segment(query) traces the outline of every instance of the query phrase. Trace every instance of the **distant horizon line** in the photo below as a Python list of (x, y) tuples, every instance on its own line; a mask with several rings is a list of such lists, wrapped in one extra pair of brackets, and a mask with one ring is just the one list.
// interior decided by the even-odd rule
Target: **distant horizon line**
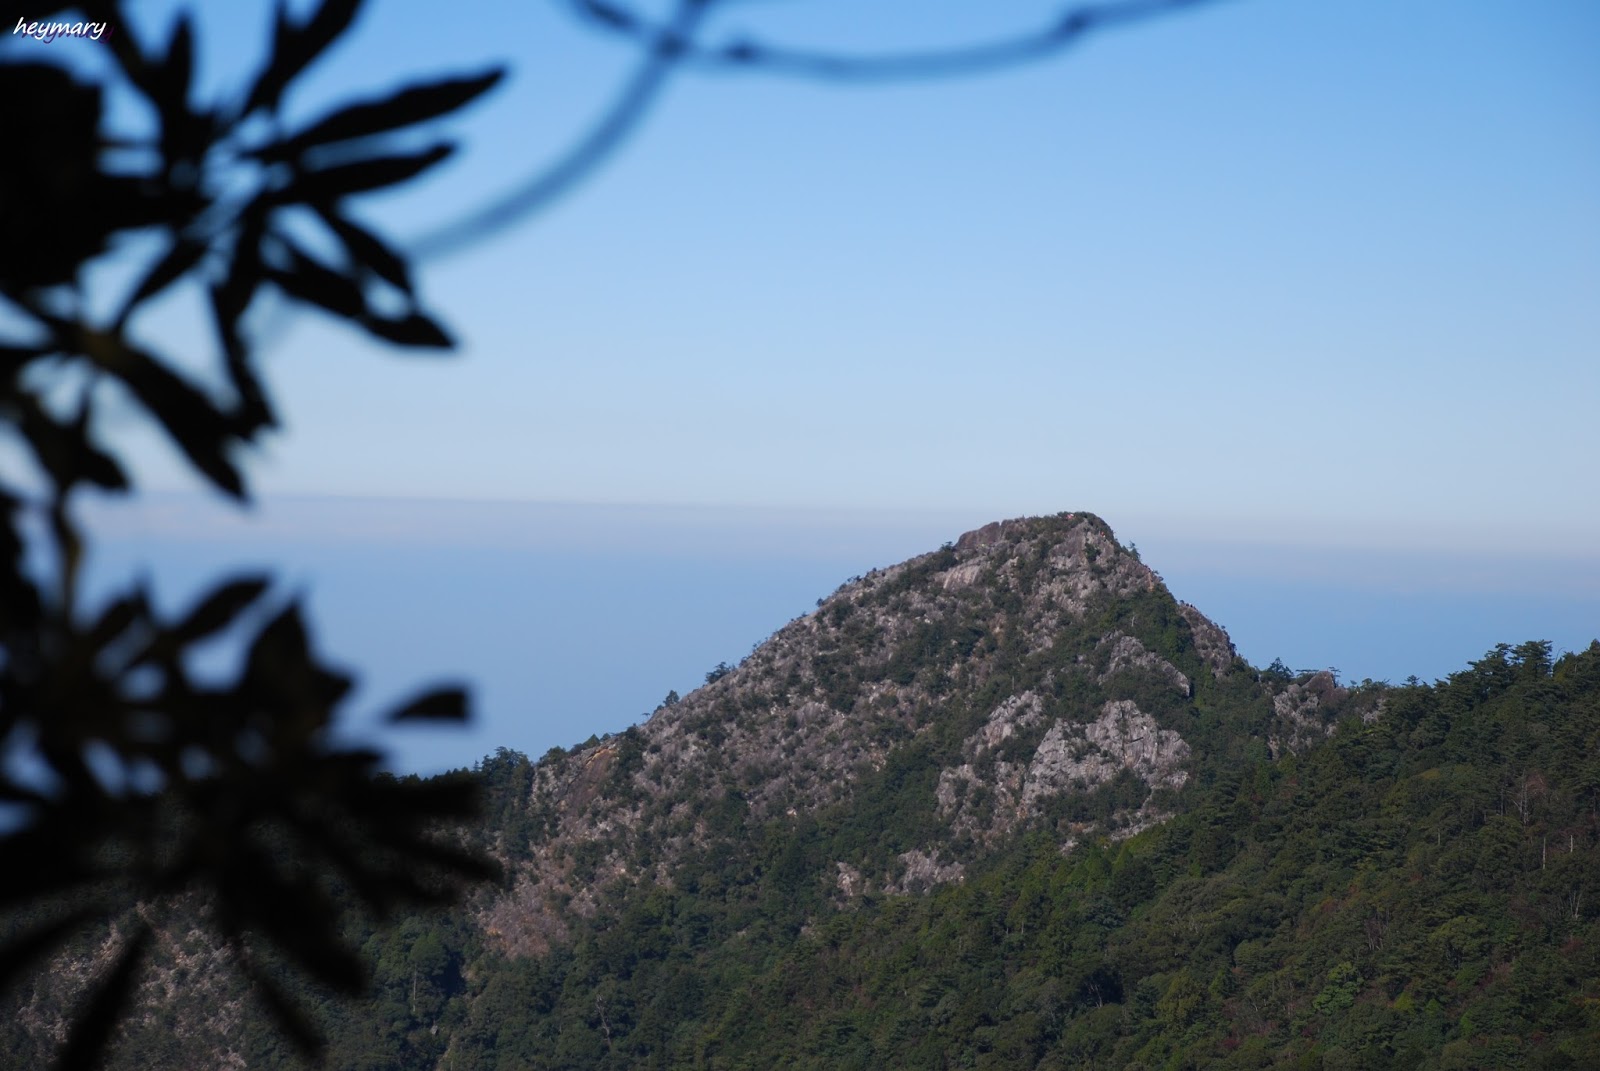
[[(1463, 526), (1452, 523), (1422, 524), (1375, 517), (1353, 520), (1359, 516), (1346, 510), (1336, 517), (1228, 516), (1132, 509), (1096, 509), (1082, 503), (1055, 509), (985, 505), (884, 505), (876, 504), (685, 501), (552, 498), (424, 493), (414, 494), (304, 490), (260, 492), (242, 506), (216, 498), (201, 489), (156, 488), (125, 498), (89, 499), (93, 513), (140, 507), (154, 500), (206, 506), (208, 511), (247, 522), (257, 508), (280, 504), (342, 504), (356, 506), (427, 506), (692, 515), (735, 515), (822, 519), (873, 518), (880, 522), (958, 522), (980, 527), (988, 522), (1087, 511), (1109, 523), (1122, 539), (1124, 530), (1142, 529), (1158, 538), (1239, 546), (1290, 546), (1307, 550), (1490, 554), (1511, 551), (1505, 540), (1521, 544), (1514, 552), (1526, 557), (1600, 561), (1600, 534), (1569, 525), (1557, 530), (1522, 524), (1485, 525), (1475, 530), (1481, 539), (1464, 541), (1442, 538), (1446, 532), (1460, 534)], [(1536, 532), (1547, 537), (1527, 545)]]
[[(873, 561), (883, 566), (928, 552), (1004, 515), (957, 507), (738, 505), (289, 493), (261, 494), (249, 508), (237, 509), (200, 492), (154, 491), (124, 501), (94, 501), (87, 518), (96, 538), (116, 543), (176, 544), (224, 543), (258, 552), (262, 546), (350, 546), (510, 552)], [(1489, 591), (1594, 598), (1600, 590), (1600, 539), (1577, 551), (1557, 547), (1448, 545), (1432, 541), (1316, 538), (1317, 534), (1271, 529), (1239, 535), (1218, 518), (1186, 520), (1145, 516), (1113, 524), (1116, 535), (1162, 574), (1258, 577), (1383, 590)], [(1019, 512), (1010, 516), (1042, 516), (1051, 514)]]

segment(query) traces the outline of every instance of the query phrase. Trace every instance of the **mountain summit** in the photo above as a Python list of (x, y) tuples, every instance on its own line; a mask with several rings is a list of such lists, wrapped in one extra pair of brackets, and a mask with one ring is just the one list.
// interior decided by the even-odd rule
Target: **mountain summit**
[[(1202, 714), (1217, 692), (1266, 694), (1237, 657), (1225, 631), (1170, 595), (1160, 578), (1091, 513), (992, 522), (933, 552), (853, 579), (760, 645), (737, 668), (719, 667), (704, 686), (627, 732), (539, 764), (528, 797), (543, 834), (527, 851), (506, 853), (518, 877), (512, 891), (484, 911), (485, 930), (507, 954), (539, 954), (564, 938), (573, 915), (587, 915), (616, 883), (673, 883), (678, 864), (770, 829), (782, 832), (892, 792), (898, 821), (827, 864), (821, 877), (844, 900), (872, 891), (911, 892), (962, 879), (968, 865), (1022, 830), (1045, 829), (1064, 850), (1088, 836), (1126, 837), (1168, 816), (1203, 753), (1220, 744)], [(1329, 678), (1262, 710), (1262, 738), (1274, 749), (1308, 743), (1344, 694)]]

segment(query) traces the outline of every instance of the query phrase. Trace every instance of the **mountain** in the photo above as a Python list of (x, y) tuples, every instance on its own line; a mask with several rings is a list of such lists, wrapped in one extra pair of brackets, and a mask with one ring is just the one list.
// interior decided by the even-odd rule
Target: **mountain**
[[(590, 914), (602, 892), (620, 882), (672, 885), (676, 868), (771, 827), (773, 834), (872, 815), (873, 825), (832, 859), (837, 897), (925, 890), (962, 877), (966, 866), (1022, 830), (1048, 825), (1064, 848), (1095, 833), (1124, 838), (1169, 814), (1181, 788), (1215, 749), (1258, 737), (1272, 750), (1304, 745), (1349, 698), (1326, 676), (1286, 688), (1276, 706), (1244, 668), (1222, 630), (1170, 596), (1157, 576), (1090, 514), (992, 523), (933, 553), (849, 581), (808, 615), (784, 627), (735, 668), (718, 667), (705, 686), (626, 733), (539, 764), (529, 793), (540, 835), (498, 848), (517, 876), (513, 891), (483, 913), (485, 932), (505, 954), (540, 954), (565, 937), (568, 918)], [(1209, 731), (1219, 694), (1240, 708), (1254, 700), (1254, 720), (1223, 733)]]
[[(375, 967), (375, 998), (353, 1004), (301, 989), (332, 1038), (330, 1066), (378, 1069), (718, 1067), (1592, 1067), (1600, 1033), (1600, 648), (1552, 661), (1547, 643), (1500, 647), (1437, 686), (1341, 685), (1332, 674), (1250, 668), (1218, 626), (1179, 601), (1100, 518), (1080, 513), (993, 523), (929, 554), (853, 579), (698, 689), (625, 732), (533, 761), (504, 751), (481, 764), (489, 817), (460, 835), (501, 860), (505, 880), (453, 914), (409, 916), (386, 930), (351, 919)], [(196, 927), (177, 924), (115, 1057), (116, 1067), (286, 1067), (295, 1058)], [(84, 943), (19, 1001), (0, 1042), (24, 1059), (45, 1060), (73, 990), (104, 948)]]

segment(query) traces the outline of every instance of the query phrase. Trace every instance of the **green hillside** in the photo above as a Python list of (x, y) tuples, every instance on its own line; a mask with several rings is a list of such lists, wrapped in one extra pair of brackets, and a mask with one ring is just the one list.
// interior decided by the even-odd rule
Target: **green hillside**
[(1262, 755), (1217, 772), (1186, 814), (1120, 844), (1088, 844), (1063, 857), (1046, 835), (1027, 836), (966, 881), (923, 896), (884, 896), (833, 912), (796, 883), (853, 825), (889, 829), (898, 817), (891, 803), (898, 771), (885, 778), (883, 806), (853, 822), (844, 815), (752, 848), (748, 858), (707, 861), (674, 892), (638, 891), (616, 903), (614, 920), (546, 961), (489, 961), (449, 1049), (457, 1067), (1160, 1068), (1474, 1068), (1595, 1066), (1600, 1047), (1600, 853), (1600, 645), (1551, 665), (1546, 644), (1497, 649), (1443, 683), (1385, 690), (1383, 714), (1369, 725), (1354, 717), (1309, 754), (1272, 763)]

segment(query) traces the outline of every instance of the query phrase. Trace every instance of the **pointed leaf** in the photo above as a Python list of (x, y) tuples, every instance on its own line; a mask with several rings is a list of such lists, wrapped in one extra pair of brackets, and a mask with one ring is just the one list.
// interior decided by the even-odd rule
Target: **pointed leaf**
[(262, 709), (261, 713), (270, 717), (277, 747), (295, 750), (307, 747), (313, 735), (330, 721), (333, 707), (351, 690), (352, 679), (321, 666), (313, 656), (299, 605), (293, 603), (263, 628), (250, 647), (236, 694)]
[(132, 594), (117, 600), (107, 607), (85, 637), (86, 644), (89, 650), (98, 653), (121, 636), (140, 618), (148, 616), (149, 608), (147, 597), (143, 591), (136, 591)]
[(579, 0), (578, 11), (606, 27), (619, 30), (630, 31), (638, 27), (638, 17), (632, 12), (602, 0)]
[(149, 355), (128, 345), (118, 336), (100, 336), (99, 343), (106, 352), (95, 354), (98, 363), (124, 382), (199, 471), (220, 489), (236, 498), (245, 498), (243, 479), (226, 452), (239, 437), (231, 419), (217, 408), (210, 398)]
[(316, 204), (333, 202), (348, 195), (378, 189), (406, 181), (441, 162), (452, 153), (453, 145), (440, 143), (418, 153), (381, 157), (333, 166), (300, 174), (274, 197), (279, 204)]
[(14, 783), (7, 780), (0, 780), (0, 801), (11, 803), (20, 803), (34, 805), (43, 805), (51, 802), (48, 797), (37, 791)]
[(83, 410), (71, 425), (58, 425), (33, 394), (19, 391), (11, 397), (22, 435), (34, 452), (40, 464), (60, 488), (83, 480), (108, 490), (122, 490), (128, 487), (128, 479), (115, 458), (96, 447), (88, 438), (87, 415)]
[(476, 881), (492, 880), (500, 875), (500, 869), (495, 862), (472, 851), (433, 841), (415, 840), (409, 843), (391, 843), (391, 847), (408, 855), (413, 862), (427, 862), (454, 876)]
[(163, 115), (164, 123), (184, 113), (192, 76), (193, 62), (193, 34), (189, 15), (186, 11), (179, 16), (163, 62), (156, 76), (157, 103)]
[(326, 224), (341, 240), (354, 263), (373, 272), (381, 278), (409, 295), (413, 291), (407, 262), (370, 232), (331, 211), (323, 211), (321, 215)]
[(94, 907), (84, 907), (62, 917), (36, 927), (20, 936), (10, 938), (0, 950), (0, 992), (4, 991), (10, 981), (61, 942), (74, 930), (96, 917), (99, 913)]
[(244, 107), (245, 115), (259, 107), (275, 109), (285, 88), (302, 71), (318, 58), (324, 50), (348, 28), (360, 8), (361, 0), (325, 0), (316, 13), (303, 26), (295, 26), (289, 18), (281, 0), (275, 14), (273, 50), (268, 62), (251, 91)]
[(208, 249), (204, 243), (188, 239), (180, 239), (175, 241), (163, 258), (157, 262), (126, 301), (116, 321), (119, 328), (124, 324), (138, 305), (159, 293), (193, 268)]
[(226, 581), (211, 591), (171, 632), (178, 645), (186, 646), (226, 628), (267, 590), (271, 581), (264, 577), (244, 577)]
[(363, 327), (377, 337), (396, 344), (409, 347), (450, 349), (454, 347), (454, 340), (432, 319), (419, 312), (413, 312), (401, 319), (391, 320), (370, 316), (361, 321)]
[(246, 100), (241, 114), (247, 114), (259, 107), (275, 110), (284, 87), (297, 71), (295, 64), (298, 29), (289, 17), (285, 0), (278, 0), (275, 5), (272, 44), (266, 64)]
[(236, 852), (218, 887), (219, 900), (239, 923), (267, 937), (303, 969), (318, 980), (342, 992), (353, 994), (363, 990), (366, 980), (364, 966), (359, 956), (340, 940), (337, 929), (340, 913), (336, 903), (312, 882), (287, 880), (259, 850), (249, 849)]
[(260, 671), (269, 679), (290, 663), (306, 663), (309, 659), (309, 640), (298, 604), (290, 604), (260, 631), (250, 649), (247, 672)]
[(368, 315), (365, 297), (359, 284), (292, 248), (290, 249), (291, 265), (288, 270), (269, 270), (266, 277), (289, 296), (321, 308), (344, 319), (361, 321)]
[(10, 379), (25, 365), (49, 352), (49, 350), (36, 347), (22, 347), (7, 345), (0, 345), (0, 373)]
[(138, 971), (148, 944), (149, 931), (141, 928), (126, 944), (115, 965), (98, 986), (82, 1014), (72, 1025), (57, 1065), (58, 1071), (91, 1071), (97, 1064), (111, 1032), (122, 1015), (133, 993)]
[(303, 1058), (312, 1063), (320, 1061), (327, 1042), (302, 1008), (278, 986), (276, 982), (249, 960), (241, 957), (241, 966), (256, 994), (268, 1008), (279, 1027), (284, 1030)]
[(292, 137), (268, 147), (257, 155), (268, 160), (293, 159), (312, 147), (372, 136), (430, 120), (460, 108), (493, 87), (503, 77), (504, 71), (498, 68), (481, 75), (407, 87), (382, 100), (360, 102), (337, 110)]
[(234, 245), (226, 279), (211, 290), (212, 310), (231, 383), (238, 397), (235, 415), (240, 424), (241, 434), (248, 438), (260, 429), (275, 426), (275, 420), (263, 386), (250, 365), (250, 351), (239, 324), (265, 277), (260, 257), (260, 246), (266, 225), (267, 206), (258, 202), (247, 211)]
[(469, 702), (466, 690), (460, 687), (447, 687), (432, 690), (417, 697), (391, 713), (388, 720), (392, 723), (400, 723), (410, 721), (450, 721), (465, 722), (469, 716)]

